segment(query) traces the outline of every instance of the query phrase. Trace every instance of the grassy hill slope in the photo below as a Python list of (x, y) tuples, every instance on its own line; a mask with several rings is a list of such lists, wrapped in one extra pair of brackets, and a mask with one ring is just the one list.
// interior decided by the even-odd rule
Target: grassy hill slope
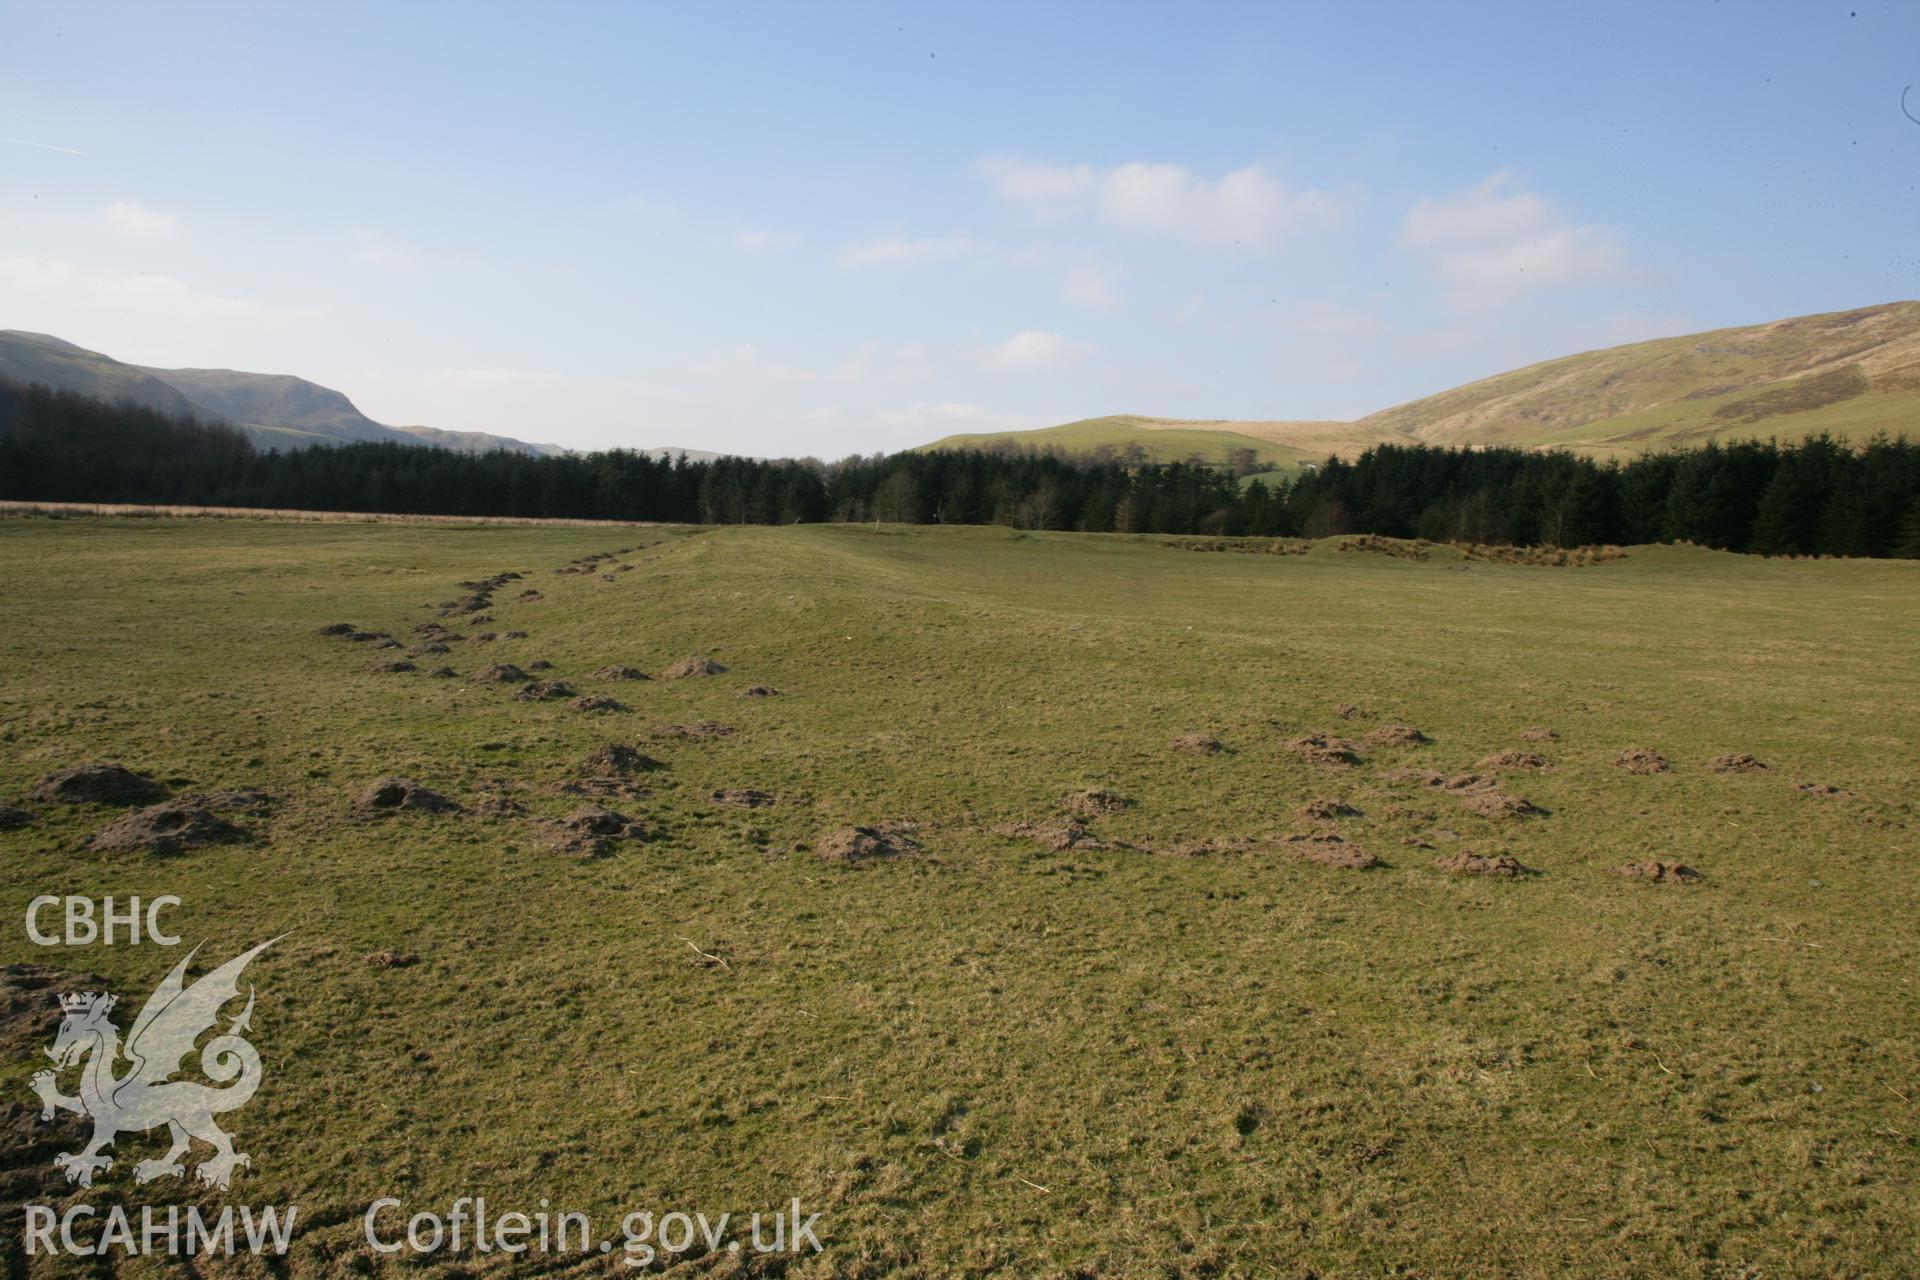
[(1295, 470), (1302, 461), (1317, 462), (1329, 453), (1356, 454), (1379, 433), (1347, 423), (1306, 422), (1296, 423), (1173, 420), (1129, 415), (1113, 415), (1034, 430), (952, 435), (920, 447), (924, 450), (1023, 447), (1088, 455), (1104, 451), (1123, 458), (1137, 449), (1142, 460), (1159, 462), (1180, 461), (1195, 457), (1210, 463), (1226, 463), (1236, 450), (1252, 449), (1256, 461), (1274, 471)]
[(1633, 452), (1724, 437), (1799, 436), (1826, 429), (1860, 435), (1882, 428), (1896, 431), (1920, 423), (1920, 302), (1904, 302), (1638, 343), (1546, 361), (1370, 415), (1360, 423), (1444, 444), (1570, 445), (1597, 452)]

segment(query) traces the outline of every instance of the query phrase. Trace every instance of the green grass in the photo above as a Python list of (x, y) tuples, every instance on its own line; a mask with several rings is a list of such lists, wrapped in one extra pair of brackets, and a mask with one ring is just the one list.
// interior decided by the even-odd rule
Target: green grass
[[(610, 1220), (632, 1207), (749, 1211), (802, 1198), (829, 1248), (787, 1276), (1893, 1275), (1914, 1264), (1919, 1001), (1912, 728), (1920, 701), (1920, 575), (1911, 563), (1765, 561), (1666, 547), (1580, 570), (1357, 554), (1197, 554), (1185, 540), (868, 526), (688, 531), (170, 521), (0, 520), (0, 800), (17, 802), (42, 773), (80, 760), (117, 759), (188, 789), (259, 785), (281, 798), (252, 841), (159, 859), (94, 854), (80, 843), (109, 813), (44, 806), (38, 826), (0, 834), (6, 960), (101, 973), (133, 1005), (177, 957), (153, 948), (36, 949), (16, 924), (34, 894), (179, 894), (176, 928), (215, 960), (291, 929), (251, 970), (267, 1084), (228, 1125), (254, 1160), (233, 1198), (303, 1206), (290, 1275), (353, 1274), (363, 1207), (381, 1194), (441, 1212), (459, 1194), (530, 1211), (541, 1197)], [(528, 572), (544, 603), (501, 602), (491, 626), (529, 639), (455, 648), (453, 666), (544, 658), (585, 692), (593, 668), (709, 653), (731, 669), (720, 678), (618, 686), (633, 715), (593, 719), (492, 686), (363, 672), (374, 654), (313, 632), (336, 619), (402, 634), (459, 581), (505, 569)], [(1052, 854), (990, 828), (1045, 817), (1061, 794), (1094, 784), (1138, 801), (1094, 829), (1144, 847), (1301, 829), (1293, 811), (1311, 796), (1342, 795), (1365, 814), (1337, 824), (1390, 866), (1333, 872), (1267, 852), (1188, 857), (1113, 848)], [(576, 862), (539, 847), (528, 823), (578, 803), (547, 789), (608, 738), (636, 742), (668, 762), (650, 799), (615, 804), (660, 832), (614, 859)], [(1400, 766), (1461, 771), (1536, 723), (1555, 726), (1551, 771), (1510, 780), (1550, 816), (1500, 825), (1382, 776)], [(528, 815), (354, 819), (349, 798), (368, 779), (397, 772), (471, 802), (503, 786)], [(917, 819), (925, 856), (851, 870), (780, 849), (845, 823)], [(1352, 733), (1398, 720), (1434, 739), (1338, 770), (1306, 764), (1282, 745), (1306, 729)], [(1457, 847), (1511, 853), (1543, 874), (1518, 883), (1452, 879), (1429, 864)], [(1607, 869), (1646, 857), (1679, 858), (1707, 876), (1686, 889), (1625, 882)], [(613, 582), (548, 572), (578, 555), (646, 543)], [(648, 744), (647, 726), (702, 718), (739, 726), (719, 742)], [(40, 1046), (6, 1042), (0, 1088), (21, 1101)], [(102, 1194), (139, 1202), (125, 1170), (159, 1143), (129, 1134)], [(769, 810), (719, 810), (702, 797), (738, 785), (782, 796)], [(1631, 777), (1610, 762), (1641, 744), (1667, 755), (1671, 774)], [(1170, 754), (1171, 735), (1213, 731), (1231, 750), (1211, 759)], [(1770, 772), (1718, 776), (1705, 761), (1734, 750), (1760, 755)], [(419, 954), (417, 967), (380, 972), (363, 959), (379, 948)], [(1798, 779), (1847, 787), (1842, 798), (1797, 793)]]

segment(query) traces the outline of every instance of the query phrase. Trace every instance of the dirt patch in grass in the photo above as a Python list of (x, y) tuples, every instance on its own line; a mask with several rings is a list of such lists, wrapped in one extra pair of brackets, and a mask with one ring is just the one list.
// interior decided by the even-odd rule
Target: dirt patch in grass
[(1518, 735), (1522, 740), (1538, 742), (1558, 740), (1559, 734), (1553, 728), (1546, 726), (1532, 726), (1522, 730)]
[(780, 690), (768, 685), (753, 685), (741, 690), (738, 696), (742, 698), (767, 698), (780, 696)]
[(531, 678), (526, 672), (514, 664), (502, 663), (493, 663), (476, 670), (469, 678), (472, 682), (489, 683), (514, 683), (526, 681)]
[(1361, 870), (1384, 866), (1381, 860), (1358, 845), (1337, 834), (1329, 832), (1291, 834), (1282, 842), (1288, 853), (1296, 859), (1320, 866), (1341, 869)]
[(730, 736), (736, 732), (735, 726), (709, 721), (701, 721), (685, 724), (666, 724), (653, 726), (650, 734), (657, 739), (713, 740)]
[(1365, 744), (1377, 747), (1410, 746), (1427, 743), (1429, 739), (1423, 732), (1413, 726), (1401, 724), (1393, 724), (1374, 729), (1364, 736)]
[(359, 634), (361, 629), (355, 624), (347, 622), (336, 622), (321, 626), (317, 630), (317, 634), (324, 637), (347, 637)]
[(419, 644), (408, 650), (409, 656), (416, 657), (445, 654), (451, 651), (448, 645), (441, 641), (437, 640)]
[(717, 790), (710, 793), (708, 799), (710, 803), (731, 807), (758, 808), (771, 806), (776, 803), (776, 798), (769, 793), (752, 788), (731, 788)]
[(1538, 753), (1521, 750), (1505, 750), (1485, 757), (1477, 763), (1476, 768), (1509, 771), (1541, 771), (1551, 768), (1549, 762)]
[(1080, 819), (1069, 816), (1060, 816), (1038, 822), (1001, 824), (993, 828), (994, 832), (1007, 837), (1034, 841), (1050, 852), (1063, 852), (1076, 848), (1094, 850), (1106, 847)]
[(457, 676), (457, 672), (453, 668), (446, 666), (441, 666), (435, 668), (428, 672), (429, 676), (435, 678), (453, 678)]
[(521, 603), (538, 603), (545, 599), (544, 594), (536, 588), (529, 588), (520, 593), (516, 600)]
[(1360, 811), (1350, 805), (1343, 799), (1335, 797), (1315, 797), (1303, 804), (1296, 812), (1298, 817), (1308, 821), (1324, 821), (1347, 817), (1360, 816)]
[(569, 699), (576, 697), (576, 690), (564, 681), (557, 679), (540, 679), (530, 681), (515, 692), (513, 696), (516, 701), (548, 701)]
[(850, 826), (831, 830), (815, 841), (814, 851), (821, 860), (832, 863), (852, 865), (906, 856), (920, 852), (922, 848), (912, 835), (915, 826), (910, 823), (887, 823), (869, 826)]
[(1345, 766), (1358, 763), (1358, 745), (1351, 740), (1316, 732), (1293, 738), (1284, 744), (1286, 749), (1314, 764), (1328, 766)]
[(370, 784), (356, 797), (355, 808), (362, 816), (402, 811), (444, 813), (457, 811), (460, 806), (453, 801), (408, 779), (397, 777), (383, 777)]
[(132, 852), (171, 854), (245, 837), (245, 832), (207, 808), (176, 800), (132, 810), (87, 838), (86, 847), (108, 852)]
[(367, 954), (363, 959), (369, 967), (382, 971), (408, 968), (417, 964), (419, 960), (418, 954), (398, 952), (388, 949), (382, 949)]
[(0, 830), (16, 829), (30, 824), (36, 820), (36, 815), (30, 810), (16, 806), (0, 804)]
[(591, 752), (582, 763), (582, 770), (594, 776), (612, 778), (624, 778), (635, 774), (662, 769), (666, 766), (660, 761), (643, 753), (628, 745), (619, 743), (608, 743)]
[(1801, 793), (1813, 795), (1832, 797), (1840, 797), (1851, 796), (1853, 793), (1846, 789), (1827, 783), (1801, 782), (1795, 784), (1795, 790)]
[(231, 811), (264, 812), (274, 804), (274, 797), (268, 793), (257, 789), (226, 789), (191, 793), (178, 798), (184, 803), (218, 811)]
[(1060, 800), (1061, 808), (1070, 814), (1084, 819), (1125, 810), (1133, 803), (1129, 798), (1109, 790), (1095, 788), (1072, 793)]
[(418, 670), (416, 664), (407, 660), (401, 659), (376, 663), (368, 667), (369, 673), (378, 674), (397, 674), (412, 673)]
[(1543, 815), (1544, 811), (1523, 798), (1495, 788), (1484, 788), (1462, 792), (1459, 796), (1463, 808), (1476, 816), (1493, 821), (1530, 818)]
[(1335, 713), (1339, 718), (1348, 720), (1370, 718), (1373, 713), (1356, 704), (1338, 704), (1335, 708)]
[(1214, 755), (1223, 751), (1224, 747), (1220, 740), (1206, 733), (1188, 733), (1174, 737), (1169, 744), (1170, 749), (1177, 752), (1200, 755)]
[(648, 832), (641, 822), (599, 805), (586, 805), (559, 819), (545, 819), (535, 823), (535, 830), (545, 844), (557, 851), (577, 856), (592, 857), (611, 856), (620, 841), (647, 839)]
[(49, 802), (118, 805), (146, 804), (162, 799), (166, 794), (166, 789), (146, 774), (135, 772), (115, 762), (80, 765), (46, 774), (29, 794), (32, 799)]
[(1625, 750), (1614, 762), (1616, 766), (1636, 775), (1654, 775), (1669, 772), (1670, 766), (1666, 759), (1658, 752), (1650, 748), (1636, 747)]
[(1676, 862), (1650, 860), (1627, 864), (1614, 869), (1612, 873), (1621, 877), (1665, 884), (1682, 884), (1694, 882), (1702, 878), (1700, 873), (1689, 867)]
[(1749, 753), (1735, 753), (1716, 757), (1710, 763), (1711, 771), (1718, 773), (1744, 773), (1766, 771), (1770, 767)]
[(617, 700), (605, 695), (585, 695), (573, 698), (568, 704), (569, 708), (577, 712), (592, 714), (625, 713), (629, 709)]
[(713, 676), (724, 673), (726, 668), (705, 655), (694, 655), (675, 662), (660, 672), (660, 679), (681, 679)]
[(1383, 772), (1379, 776), (1381, 780), (1391, 785), (1413, 785), (1431, 788), (1441, 788), (1447, 780), (1446, 775), (1434, 770), (1411, 768), (1401, 768)]
[(647, 673), (633, 666), (622, 664), (613, 664), (605, 666), (593, 672), (591, 678), (602, 681), (643, 681), (652, 679)]
[(1432, 864), (1435, 868), (1451, 874), (1515, 878), (1539, 874), (1508, 854), (1485, 855), (1464, 850), (1438, 859)]

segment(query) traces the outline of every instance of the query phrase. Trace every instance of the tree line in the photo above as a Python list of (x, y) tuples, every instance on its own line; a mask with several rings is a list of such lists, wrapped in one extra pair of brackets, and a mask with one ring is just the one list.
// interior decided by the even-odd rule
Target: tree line
[(260, 451), (229, 427), (39, 387), (0, 383), (0, 497), (21, 500), (268, 507), (409, 514), (583, 518), (724, 524), (865, 521), (1007, 525), (1025, 529), (1276, 537), (1365, 533), (1439, 541), (1560, 546), (1680, 541), (1757, 553), (1920, 557), (1920, 445), (1880, 436), (1860, 448), (1822, 436), (1795, 442), (1737, 442), (1651, 455), (1622, 464), (1557, 452), (1379, 444), (1352, 461), (1331, 459), (1289, 481), (1241, 480), (1230, 468), (1004, 450), (877, 455), (840, 461), (656, 458), (623, 449), (546, 458), (502, 451), (476, 455), (390, 442), (287, 451)]

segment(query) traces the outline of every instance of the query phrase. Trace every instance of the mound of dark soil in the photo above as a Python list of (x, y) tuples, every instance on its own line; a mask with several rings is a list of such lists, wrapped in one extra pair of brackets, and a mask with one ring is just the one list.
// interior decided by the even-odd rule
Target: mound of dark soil
[(1481, 788), (1462, 792), (1459, 797), (1462, 805), (1468, 812), (1485, 819), (1496, 821), (1500, 820), (1526, 818), (1540, 815), (1543, 811), (1525, 799), (1494, 788)]
[(547, 660), (541, 659), (537, 659), (528, 663), (526, 668), (529, 672), (538, 671), (545, 671), (553, 669), (553, 664)]
[(1653, 775), (1668, 772), (1670, 767), (1664, 757), (1651, 748), (1637, 747), (1624, 751), (1615, 761), (1616, 766), (1636, 775)]
[(592, 673), (592, 679), (604, 681), (643, 681), (651, 678), (648, 674), (633, 666), (622, 664), (613, 664), (601, 668)]
[(317, 629), (317, 634), (330, 637), (338, 637), (353, 636), (360, 633), (360, 629), (354, 624), (346, 622), (338, 622), (325, 625)]
[(708, 721), (700, 721), (687, 724), (654, 726), (651, 731), (652, 736), (658, 739), (675, 739), (712, 740), (732, 735), (736, 731), (734, 726)]
[(997, 826), (993, 829), (997, 834), (1017, 838), (1033, 840), (1049, 851), (1057, 853), (1077, 848), (1095, 850), (1107, 847), (1078, 818), (1062, 816), (1036, 823), (1014, 823)]
[(663, 763), (627, 745), (609, 742), (587, 756), (582, 767), (585, 772), (602, 777), (625, 777), (632, 774), (665, 768)]
[(497, 633), (490, 631), (483, 631), (473, 634), (469, 639), (468, 643), (492, 643), (499, 639)]
[(415, 624), (411, 629), (412, 634), (424, 640), (445, 640), (455, 635), (439, 622), (429, 620)]
[(36, 815), (30, 810), (15, 806), (0, 804), (0, 830), (14, 829), (28, 825), (35, 821)]
[(576, 691), (564, 681), (556, 679), (542, 679), (532, 681), (524, 685), (513, 694), (515, 700), (528, 701), (561, 700), (576, 697)]
[(1073, 793), (1061, 799), (1061, 807), (1070, 814), (1082, 818), (1091, 818), (1099, 815), (1123, 811), (1133, 803), (1130, 799), (1110, 790), (1096, 788)]
[(1685, 865), (1674, 862), (1651, 860), (1624, 865), (1614, 869), (1613, 874), (1628, 878), (1668, 884), (1684, 884), (1702, 879), (1700, 873)]
[(1518, 736), (1523, 740), (1530, 741), (1550, 741), (1557, 740), (1559, 736), (1555, 729), (1545, 726), (1533, 726), (1522, 730)]
[(852, 826), (829, 831), (815, 842), (815, 852), (824, 861), (843, 864), (856, 864), (908, 855), (919, 852), (921, 847), (911, 836), (912, 824), (891, 823), (874, 826)]
[(1852, 795), (1850, 791), (1834, 785), (1823, 783), (1802, 782), (1795, 784), (1795, 790), (1802, 793), (1815, 795), (1835, 797)]
[(484, 593), (475, 593), (442, 603), (438, 610), (440, 617), (452, 617), (479, 614), (491, 607), (491, 597)]
[(772, 686), (764, 685), (752, 685), (742, 690), (738, 696), (742, 698), (766, 698), (780, 696), (780, 691)]
[(518, 640), (528, 638), (528, 633), (523, 630), (510, 630), (503, 633), (501, 638), (507, 640)]
[(1285, 743), (1286, 748), (1314, 764), (1333, 766), (1351, 765), (1357, 762), (1357, 744), (1347, 739), (1327, 735), (1315, 732), (1300, 736)]
[(51, 802), (121, 805), (145, 804), (162, 799), (167, 790), (147, 775), (132, 771), (117, 763), (98, 763), (78, 766), (46, 774), (30, 793), (33, 799)]
[(356, 809), (364, 815), (404, 810), (437, 813), (456, 811), (459, 807), (456, 803), (407, 779), (395, 777), (385, 777), (374, 782), (361, 792), (356, 801)]
[(679, 679), (711, 676), (723, 673), (727, 669), (707, 656), (694, 655), (675, 662), (663, 670), (660, 674), (661, 679)]
[(1432, 864), (1435, 868), (1453, 874), (1505, 877), (1520, 877), (1538, 874), (1534, 869), (1527, 867), (1507, 854), (1485, 855), (1464, 851), (1438, 859)]
[(1745, 753), (1738, 753), (1719, 756), (1711, 761), (1710, 768), (1717, 773), (1743, 773), (1765, 771), (1770, 767), (1752, 755)]
[(770, 806), (776, 803), (776, 798), (768, 792), (747, 788), (723, 789), (712, 792), (708, 797), (711, 803), (733, 807), (757, 808)]
[(1492, 754), (1479, 761), (1476, 768), (1515, 771), (1540, 771), (1552, 767), (1545, 758), (1534, 752), (1518, 750), (1507, 750)]
[(400, 642), (389, 635), (371, 636), (368, 647), (376, 650), (397, 649), (401, 647)]
[(1421, 745), (1429, 741), (1426, 735), (1411, 725), (1395, 724), (1380, 727), (1367, 733), (1363, 740), (1369, 745), (1380, 747)]
[(1371, 712), (1355, 704), (1340, 704), (1335, 707), (1335, 714), (1342, 719), (1362, 719), (1371, 717)]
[(452, 678), (457, 675), (456, 671), (450, 667), (446, 666), (442, 666), (433, 669), (428, 673), (430, 677), (441, 678)]
[(529, 588), (521, 593), (517, 598), (520, 603), (536, 603), (545, 600), (544, 594), (536, 588)]
[(1207, 755), (1218, 754), (1224, 750), (1223, 744), (1216, 738), (1206, 733), (1189, 733), (1174, 737), (1169, 744), (1171, 750), (1188, 754)]
[(441, 641), (435, 640), (414, 646), (408, 651), (410, 656), (417, 657), (450, 653), (449, 645)]
[(87, 838), (86, 847), (111, 852), (138, 852), (169, 854), (243, 837), (245, 833), (209, 809), (175, 800), (132, 810)]
[(1321, 821), (1353, 816), (1359, 816), (1360, 811), (1347, 804), (1343, 799), (1332, 797), (1316, 797), (1308, 801), (1297, 810), (1298, 816), (1307, 821)]
[(419, 957), (414, 953), (402, 953), (386, 949), (370, 952), (364, 959), (369, 966), (378, 970), (387, 970), (407, 968), (417, 964)]
[(628, 710), (625, 705), (610, 697), (603, 695), (584, 695), (572, 699), (568, 704), (573, 711), (585, 713), (622, 713)]
[(519, 682), (529, 680), (528, 674), (513, 664), (496, 663), (487, 665), (473, 673), (469, 679), (475, 682), (502, 683)]
[(1383, 865), (1378, 858), (1338, 834), (1326, 832), (1289, 835), (1284, 842), (1290, 854), (1301, 860), (1325, 867), (1361, 870)]
[(536, 831), (548, 845), (558, 851), (579, 856), (596, 857), (611, 856), (618, 842), (625, 840), (645, 840), (648, 834), (642, 823), (598, 805), (586, 805), (563, 818), (543, 820), (535, 824)]
[(368, 667), (369, 673), (382, 674), (392, 674), (411, 673), (417, 671), (417, 667), (413, 662), (402, 659), (375, 663)]

